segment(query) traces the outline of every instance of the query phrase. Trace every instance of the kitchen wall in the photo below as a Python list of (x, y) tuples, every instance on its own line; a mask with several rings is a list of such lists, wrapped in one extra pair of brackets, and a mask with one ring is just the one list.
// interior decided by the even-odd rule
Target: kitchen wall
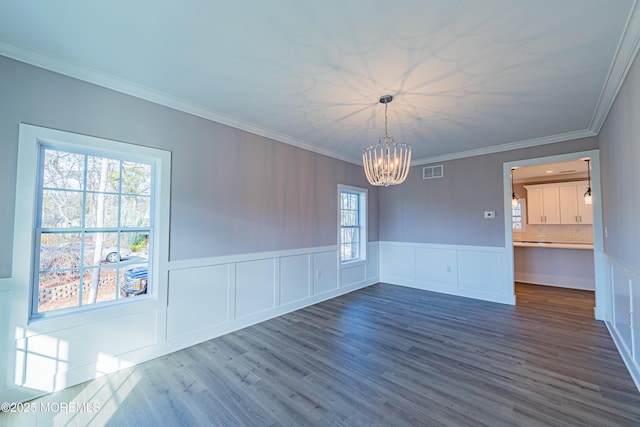
[(589, 243), (593, 244), (593, 225), (572, 225), (538, 224), (527, 224), (522, 231), (514, 231), (513, 236), (513, 241), (533, 241), (548, 242), (571, 243)]

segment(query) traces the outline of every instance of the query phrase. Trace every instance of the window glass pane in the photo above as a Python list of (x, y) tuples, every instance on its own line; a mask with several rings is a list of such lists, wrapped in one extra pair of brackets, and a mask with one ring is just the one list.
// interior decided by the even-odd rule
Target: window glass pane
[(343, 210), (341, 213), (341, 224), (342, 226), (346, 226), (349, 225), (349, 218), (348, 211)]
[(351, 244), (351, 251), (352, 255), (351, 258), (355, 259), (359, 258), (359, 246), (358, 242), (355, 242)]
[(120, 196), (102, 193), (88, 193), (86, 197), (85, 217), (86, 227), (95, 228), (109, 228), (118, 226), (118, 202)]
[(358, 222), (359, 215), (358, 211), (353, 211), (349, 212), (349, 225), (356, 226), (360, 225), (359, 224), (359, 220)]
[(42, 312), (64, 308), (75, 307), (79, 305), (79, 298), (78, 293), (80, 281), (80, 274), (79, 270), (67, 270), (65, 271), (39, 273), (38, 302), (38, 312)]
[(76, 269), (80, 267), (81, 247), (81, 235), (77, 233), (56, 233), (56, 234), (42, 233), (41, 238), (39, 261), (39, 271), (53, 270)]
[(120, 179), (120, 160), (91, 156), (87, 156), (87, 181), (86, 186), (89, 191), (116, 193), (119, 192)]
[(114, 232), (106, 233), (99, 232), (93, 233), (89, 232), (85, 234), (84, 249), (84, 266), (97, 266), (108, 263), (113, 263), (118, 262), (125, 253), (121, 253), (118, 247), (118, 233)]
[(523, 209), (522, 202), (518, 201), (515, 206), (512, 207), (512, 229), (515, 230), (522, 230), (523, 228), (522, 207)]
[(121, 226), (126, 227), (150, 227), (150, 197), (146, 196), (122, 196), (121, 222)]
[(122, 193), (136, 195), (150, 195), (151, 185), (151, 165), (131, 162), (122, 162)]
[(149, 274), (149, 267), (148, 263), (140, 263), (126, 268), (124, 272), (123, 282), (121, 283), (120, 290), (120, 297), (127, 298), (146, 294), (151, 285)]
[(48, 190), (43, 190), (41, 224), (43, 228), (59, 228), (82, 227), (82, 192), (70, 191)]
[[(117, 285), (118, 269), (110, 266), (102, 266), (100, 267), (92, 268), (85, 270), (84, 282), (84, 286), (82, 298), (82, 305), (92, 304), (98, 302), (110, 301), (117, 298)], [(92, 292), (92, 288), (95, 288), (96, 295)]]
[(128, 253), (127, 260), (134, 261), (148, 261), (149, 231), (145, 231), (143, 232), (135, 232), (121, 233), (120, 245), (121, 253)]
[(357, 209), (357, 197), (359, 196), (351, 194), (350, 196), (349, 194), (349, 209)]
[(46, 188), (60, 189), (79, 190), (83, 189), (84, 171), (84, 155), (70, 153), (49, 149), (44, 149), (43, 176), (43, 187)]

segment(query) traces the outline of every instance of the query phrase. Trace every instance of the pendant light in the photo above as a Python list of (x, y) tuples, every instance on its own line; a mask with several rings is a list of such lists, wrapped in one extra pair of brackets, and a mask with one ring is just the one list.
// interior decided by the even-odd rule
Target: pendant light
[(396, 142), (393, 137), (388, 136), (387, 127), (387, 109), (388, 105), (394, 98), (390, 95), (384, 95), (378, 101), (385, 105), (385, 132), (384, 137), (380, 139), (378, 144), (368, 147), (363, 150), (363, 165), (367, 179), (371, 185), (388, 187), (387, 186), (400, 184), (405, 181), (410, 168), (411, 156), (411, 146), (406, 143)]
[(511, 200), (512, 208), (516, 208), (518, 204), (518, 197), (515, 192), (514, 190), (513, 179), (513, 173), (515, 169), (516, 168), (511, 168), (511, 172), (510, 176), (511, 180), (512, 198)]
[(584, 159), (587, 163), (588, 177), (588, 186), (587, 190), (584, 194), (584, 200), (585, 204), (590, 205), (592, 204), (592, 192), (591, 188), (590, 167), (590, 159)]

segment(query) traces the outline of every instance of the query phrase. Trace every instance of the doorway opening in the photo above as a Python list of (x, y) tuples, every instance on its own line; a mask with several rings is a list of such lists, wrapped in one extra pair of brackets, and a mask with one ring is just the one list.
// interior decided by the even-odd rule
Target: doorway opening
[[(504, 163), (504, 169), (506, 274), (507, 286), (512, 286), (514, 298), (517, 298), (515, 282), (577, 289), (595, 292), (594, 318), (603, 319), (598, 304), (602, 300), (602, 267), (598, 262), (603, 251), (599, 163), (599, 150), (592, 150), (561, 155)], [(588, 188), (593, 195), (591, 205), (584, 206), (585, 200), (583, 195)], [(564, 211), (560, 213), (560, 191), (566, 204)], [(568, 208), (572, 202), (576, 205), (572, 212)], [(590, 165), (590, 184), (586, 173)], [(542, 210), (546, 199), (547, 210)]]

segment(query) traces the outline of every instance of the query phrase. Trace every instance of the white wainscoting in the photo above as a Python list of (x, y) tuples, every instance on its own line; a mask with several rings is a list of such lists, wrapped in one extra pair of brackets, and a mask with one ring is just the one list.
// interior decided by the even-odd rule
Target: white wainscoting
[(339, 267), (337, 247), (326, 247), (197, 260), (177, 261), (169, 263), (169, 283), (167, 325), (167, 342), (173, 351), (247, 326), (379, 282), (378, 243), (368, 243), (368, 260), (352, 267)]
[(5, 319), (15, 303), (13, 287), (20, 286), (15, 279), (0, 279), (0, 401), (21, 402), (134, 365), (268, 319), (378, 282), (378, 243), (369, 243), (368, 248), (368, 261), (353, 271), (339, 268), (337, 246), (310, 248), (204, 259), (172, 261), (167, 264), (167, 297), (143, 304), (133, 304), (118, 308), (118, 316), (109, 310), (95, 310), (89, 318), (75, 315), (23, 327), (11, 327), (18, 322)]
[(605, 303), (604, 316), (606, 324), (622, 358), (630, 373), (639, 391), (640, 391), (640, 272), (633, 269), (604, 254), (604, 259), (607, 271), (605, 275)]
[(501, 247), (488, 247), (428, 244), (380, 241), (380, 281), (382, 282), (467, 297), (508, 304), (515, 304), (515, 297), (513, 293), (513, 283), (507, 282), (505, 271), (505, 249)]

